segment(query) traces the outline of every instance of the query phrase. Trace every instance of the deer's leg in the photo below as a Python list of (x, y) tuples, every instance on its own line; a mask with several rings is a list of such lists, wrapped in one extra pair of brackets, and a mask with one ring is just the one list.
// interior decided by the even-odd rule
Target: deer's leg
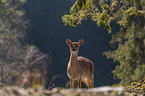
[(88, 81), (88, 86), (89, 84), (88, 88), (93, 88), (93, 81), (89, 82), (91, 81)]
[(70, 88), (74, 88), (74, 81), (71, 77), (70, 80)]
[(79, 79), (78, 82), (78, 88), (81, 88), (81, 79)]
[(90, 88), (91, 88), (91, 83), (92, 82), (88, 81), (89, 86), (87, 87)]
[(94, 81), (92, 81), (91, 83), (91, 87), (92, 89), (94, 85)]

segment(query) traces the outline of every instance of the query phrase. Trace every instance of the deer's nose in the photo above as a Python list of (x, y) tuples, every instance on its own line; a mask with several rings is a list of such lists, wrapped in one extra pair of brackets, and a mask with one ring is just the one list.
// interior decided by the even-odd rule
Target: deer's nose
[(73, 48), (72, 51), (75, 51), (77, 49)]

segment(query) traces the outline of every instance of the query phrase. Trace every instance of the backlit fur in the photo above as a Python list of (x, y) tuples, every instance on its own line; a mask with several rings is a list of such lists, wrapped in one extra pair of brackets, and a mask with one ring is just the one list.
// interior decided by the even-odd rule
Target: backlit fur
[(70, 58), (67, 69), (67, 74), (70, 80), (70, 87), (73, 88), (74, 88), (74, 80), (77, 80), (78, 82), (78, 88), (81, 88), (81, 81), (85, 83), (88, 87), (89, 88), (93, 87), (94, 79), (94, 65), (92, 61), (84, 57), (78, 57), (79, 47), (83, 44), (84, 40), (82, 40), (82, 39), (77, 42), (73, 42), (69, 39), (66, 39), (66, 43), (69, 45), (70, 49)]

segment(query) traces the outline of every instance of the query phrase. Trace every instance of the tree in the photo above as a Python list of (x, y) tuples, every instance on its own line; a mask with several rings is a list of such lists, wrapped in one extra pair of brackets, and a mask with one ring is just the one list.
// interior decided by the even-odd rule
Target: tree
[[(108, 30), (108, 33), (112, 34), (112, 39), (110, 42), (111, 45), (116, 48), (114, 51), (109, 51), (102, 53), (108, 57), (109, 58), (113, 59), (115, 61), (119, 62), (114, 71), (112, 71), (114, 75), (117, 79), (120, 79), (120, 84), (129, 84), (133, 81), (139, 81), (144, 78), (145, 70), (144, 72), (145, 66), (145, 22), (144, 24), (145, 18), (145, 1), (143, 0), (77, 0), (74, 4), (70, 9), (70, 14), (67, 14), (62, 17), (63, 22), (65, 22), (65, 25), (74, 26), (81, 24), (81, 21), (86, 19), (91, 18), (91, 20), (96, 22), (98, 26), (104, 26), (104, 28)], [(112, 33), (112, 29), (110, 25), (111, 21), (116, 21), (120, 26), (120, 31), (116, 33)]]
[(0, 9), (1, 7), (0, 14), (0, 53), (0, 82), (7, 85), (14, 85), (14, 84), (18, 85), (22, 87), (24, 86), (26, 87), (30, 86), (34, 86), (38, 84), (41, 84), (45, 86), (45, 85), (47, 78), (47, 64), (50, 64), (50, 56), (47, 54), (42, 53), (36, 46), (30, 45), (26, 42), (27, 37), (26, 28), (28, 27), (27, 25), (29, 24), (28, 20), (25, 19), (25, 13), (23, 9), (23, 4), (24, 4), (26, 0), (0, 0)]

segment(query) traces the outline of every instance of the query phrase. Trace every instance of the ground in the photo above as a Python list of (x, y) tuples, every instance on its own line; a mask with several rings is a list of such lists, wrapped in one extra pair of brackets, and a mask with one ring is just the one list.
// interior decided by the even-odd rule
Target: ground
[(44, 87), (37, 88), (39, 89), (30, 88), (26, 88), (26, 89), (18, 87), (19, 86), (2, 86), (4, 87), (0, 87), (0, 96), (132, 96), (132, 94), (125, 92), (123, 87), (114, 87), (106, 86), (94, 88), (88, 89), (73, 89), (57, 88), (58, 87), (49, 90), (47, 89), (42, 88)]

